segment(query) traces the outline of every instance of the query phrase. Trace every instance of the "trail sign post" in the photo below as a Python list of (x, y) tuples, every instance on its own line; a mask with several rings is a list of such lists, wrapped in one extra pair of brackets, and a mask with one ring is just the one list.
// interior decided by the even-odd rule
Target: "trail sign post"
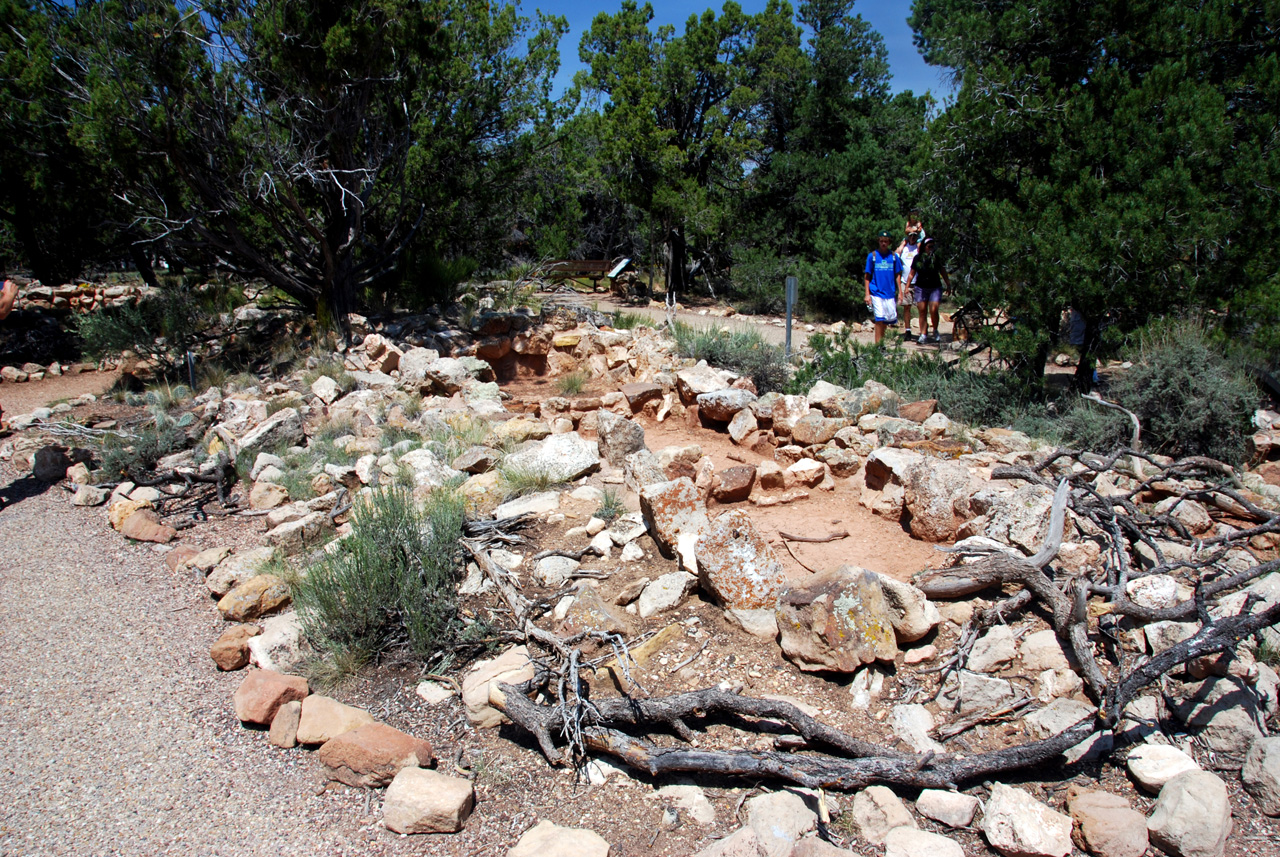
[(788, 359), (791, 355), (792, 319), (793, 309), (797, 300), (797, 291), (798, 281), (796, 276), (787, 276), (785, 282), (786, 324), (785, 352)]

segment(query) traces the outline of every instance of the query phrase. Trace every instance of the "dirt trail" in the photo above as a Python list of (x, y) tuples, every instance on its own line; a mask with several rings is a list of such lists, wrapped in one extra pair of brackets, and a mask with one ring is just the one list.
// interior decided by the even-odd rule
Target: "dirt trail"
[(86, 393), (102, 396), (116, 381), (120, 373), (114, 372), (91, 372), (55, 377), (49, 376), (39, 381), (32, 382), (0, 384), (0, 405), (6, 417), (29, 413), (36, 408), (50, 405), (59, 401), (73, 399)]
[(229, 704), (242, 673), (219, 674), (209, 661), (208, 647), (222, 621), (190, 582), (175, 577), (151, 548), (126, 543), (102, 524), (102, 511), (71, 508), (63, 490), (16, 475), (5, 465), (0, 476), (0, 677), (0, 855), (245, 855), (369, 853), (369, 834), (359, 828), (363, 804), (357, 793), (316, 795), (322, 780), (318, 764), (306, 754), (271, 752), (257, 734), (239, 727)]

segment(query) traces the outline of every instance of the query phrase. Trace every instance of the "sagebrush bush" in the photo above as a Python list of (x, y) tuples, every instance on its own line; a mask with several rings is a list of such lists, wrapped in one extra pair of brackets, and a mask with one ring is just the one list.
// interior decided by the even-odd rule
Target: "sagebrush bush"
[(651, 328), (656, 325), (651, 319), (638, 313), (631, 313), (623, 311), (618, 311), (613, 314), (612, 325), (616, 330), (632, 330), (641, 327), (647, 327)]
[(731, 370), (751, 378), (759, 394), (783, 390), (791, 375), (791, 371), (782, 348), (769, 342), (756, 330), (745, 328), (730, 330), (719, 328), (697, 328), (681, 323), (676, 323), (673, 332), (679, 356), (706, 361), (710, 365)]
[(162, 458), (186, 448), (189, 442), (185, 429), (179, 422), (159, 412), (152, 423), (141, 428), (133, 438), (123, 438), (113, 435), (104, 436), (101, 448), (102, 470), (107, 481), (139, 481), (150, 478), (158, 461)]
[(371, 499), (357, 504), (354, 510), (352, 535), (343, 540), (335, 551), (308, 572), (292, 593), (304, 632), (314, 647), (337, 658), (365, 657), (374, 659), (394, 651), (424, 659), (450, 642), (459, 630), (456, 586), (460, 561), (458, 553), (464, 518), (464, 498), (451, 491), (435, 491), (420, 509), (410, 491), (393, 486), (375, 493)]
[(1236, 465), (1246, 459), (1250, 419), (1259, 399), (1257, 387), (1243, 369), (1233, 364), (1212, 341), (1203, 324), (1195, 321), (1158, 321), (1140, 334), (1138, 345), (1131, 357), (1133, 367), (1116, 378), (1108, 396), (1137, 415), (1141, 422), (1144, 448), (1172, 456), (1203, 455)]
[(558, 393), (563, 396), (573, 396), (582, 393), (586, 388), (588, 379), (586, 374), (582, 372), (572, 372), (560, 377), (557, 381), (556, 385)]

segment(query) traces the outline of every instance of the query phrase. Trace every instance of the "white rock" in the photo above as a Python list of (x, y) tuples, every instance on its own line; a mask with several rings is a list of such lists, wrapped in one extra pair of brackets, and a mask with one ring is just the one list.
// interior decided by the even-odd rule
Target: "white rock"
[(1159, 792), (1168, 781), (1183, 772), (1201, 770), (1194, 759), (1177, 747), (1163, 744), (1143, 744), (1130, 750), (1126, 764), (1130, 774), (1141, 787), (1150, 792)]
[(1173, 857), (1221, 857), (1232, 828), (1231, 810), (1226, 784), (1213, 773), (1202, 771), (1184, 771), (1171, 779), (1162, 787), (1154, 809), (1148, 820), (1148, 831), (1151, 843)]
[(915, 806), (920, 814), (953, 828), (967, 827), (972, 823), (981, 804), (977, 798), (962, 793), (931, 789), (922, 790)]
[(569, 482), (599, 468), (599, 458), (597, 442), (587, 441), (574, 432), (563, 434), (556, 434), (528, 448), (508, 455), (503, 463), (506, 468), (521, 469), (543, 474), (555, 482)]
[(967, 663), (967, 668), (976, 672), (988, 672), (1010, 665), (1017, 653), (1017, 646), (1012, 629), (1006, 625), (997, 625), (976, 641)]
[(990, 845), (1006, 857), (1067, 857), (1072, 851), (1071, 831), (1073, 823), (1069, 817), (1050, 808), (1022, 790), (996, 783), (986, 804), (981, 827)]
[(553, 556), (539, 560), (533, 573), (533, 577), (539, 584), (551, 588), (557, 588), (564, 584), (569, 578), (580, 566), (579, 562), (567, 557)]
[(332, 403), (341, 396), (341, 390), (339, 386), (333, 378), (326, 376), (322, 376), (312, 383), (310, 388), (312, 393), (323, 402), (327, 405)]
[(475, 797), (471, 781), (416, 767), (406, 767), (399, 772), (387, 788), (383, 802), (383, 821), (388, 830), (403, 834), (430, 833), (453, 833), (461, 830), (474, 807)]
[(754, 797), (746, 802), (747, 824), (755, 835), (760, 857), (788, 857), (795, 843), (803, 834), (816, 827), (817, 816), (800, 795), (790, 791), (780, 791)]
[(644, 558), (645, 554), (643, 550), (637, 542), (632, 541), (625, 544), (621, 552), (620, 559), (624, 562), (633, 562), (638, 561)]
[(933, 716), (925, 706), (918, 704), (901, 704), (894, 706), (891, 716), (891, 725), (894, 733), (918, 753), (931, 751), (940, 754), (947, 752), (944, 746), (932, 738), (930, 734), (936, 726)]
[(698, 825), (709, 826), (714, 825), (716, 818), (715, 809), (700, 786), (689, 784), (674, 784), (661, 787), (655, 793), (655, 797), (665, 802), (672, 804), (681, 810), (683, 815), (693, 819)]
[(609, 843), (593, 831), (559, 826), (547, 820), (543, 820), (522, 835), (516, 845), (507, 851), (507, 857), (608, 857), (610, 850)]
[(518, 684), (533, 678), (534, 670), (526, 647), (518, 646), (508, 650), (498, 657), (475, 663), (464, 677), (462, 683), (462, 695), (468, 718), (473, 724), (483, 728), (498, 726), (506, 720), (505, 716), (489, 705), (490, 685), (499, 683)]
[(415, 691), (417, 696), (430, 706), (438, 705), (456, 696), (456, 692), (450, 686), (434, 681), (422, 681), (416, 687)]
[(725, 618), (730, 622), (750, 634), (761, 639), (772, 641), (778, 637), (777, 613), (772, 609), (766, 609), (727, 608), (724, 612)]
[(686, 572), (672, 572), (661, 576), (647, 585), (638, 600), (639, 615), (644, 619), (678, 606), (683, 602), (685, 598), (697, 586), (697, 576)]
[(1280, 737), (1264, 737), (1255, 741), (1248, 752), (1241, 774), (1242, 781), (1246, 790), (1252, 795), (1263, 813), (1269, 816), (1280, 816)]
[(964, 857), (964, 851), (960, 844), (942, 835), (919, 830), (906, 826), (893, 829), (884, 837), (885, 857)]
[(521, 497), (500, 505), (494, 509), (493, 515), (496, 520), (528, 513), (536, 515), (543, 515), (554, 511), (560, 507), (560, 494), (555, 491), (548, 491)]
[(1070, 666), (1069, 661), (1053, 629), (1047, 629), (1027, 635), (1022, 641), (1019, 652), (1024, 670), (1035, 672), (1041, 672), (1045, 670), (1069, 670)]
[(1025, 717), (1024, 721), (1031, 735), (1040, 739), (1059, 734), (1094, 712), (1096, 707), (1083, 702), (1064, 698), (1053, 699), (1050, 704)]
[(899, 827), (916, 828), (916, 823), (909, 811), (898, 796), (885, 786), (871, 786), (858, 793), (854, 798), (852, 806), (853, 820), (861, 837), (874, 845), (881, 845), (890, 831)]
[(1169, 575), (1157, 574), (1130, 580), (1126, 585), (1126, 592), (1130, 600), (1142, 607), (1153, 609), (1160, 609), (1174, 606), (1178, 601), (1178, 587), (1176, 579)]
[(262, 632), (247, 641), (251, 663), (261, 668), (281, 672), (288, 672), (303, 662), (310, 653), (310, 649), (305, 640), (300, 622), (293, 610), (259, 620)]

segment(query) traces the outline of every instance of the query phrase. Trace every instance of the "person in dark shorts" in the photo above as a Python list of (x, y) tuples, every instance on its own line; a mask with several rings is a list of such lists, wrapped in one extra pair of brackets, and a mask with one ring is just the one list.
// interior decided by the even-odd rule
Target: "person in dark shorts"
[[(917, 342), (922, 345), (928, 341), (939, 342), (939, 317), (943, 283), (949, 291), (952, 284), (941, 257), (937, 255), (935, 238), (927, 237), (921, 243), (921, 249), (914, 261), (909, 274), (909, 282), (920, 319), (920, 332)], [(933, 333), (928, 335), (928, 318), (932, 319)]]

